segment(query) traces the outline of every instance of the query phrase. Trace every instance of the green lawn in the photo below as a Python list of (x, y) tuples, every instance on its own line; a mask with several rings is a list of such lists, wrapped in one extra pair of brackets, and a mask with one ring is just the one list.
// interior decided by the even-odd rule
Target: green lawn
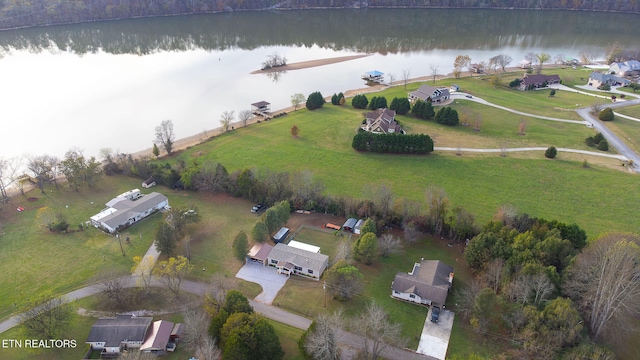
[(636, 105), (632, 106), (617, 109), (614, 111), (622, 114), (640, 119), (640, 105)]
[[(624, 142), (625, 142), (627, 146), (637, 153), (640, 153), (640, 122), (624, 118), (618, 116), (612, 121), (602, 123), (606, 126)], [(635, 109), (631, 109), (630, 114), (636, 111)], [(638, 107), (638, 112), (640, 116), (640, 107)]]
[(343, 236), (337, 236), (331, 231), (321, 229), (317, 229), (306, 225), (300, 232), (289, 238), (289, 241), (293, 240), (321, 247), (321, 253), (329, 256), (329, 262), (331, 263), (335, 260), (335, 255), (338, 245), (342, 241), (347, 241), (347, 238)]
[(290, 326), (273, 320), (268, 320), (270, 324), (274, 327), (276, 333), (280, 341), (281, 346), (285, 353), (284, 359), (293, 360), (302, 360), (303, 358), (298, 347), (297, 341), (303, 333), (303, 331), (299, 329)]

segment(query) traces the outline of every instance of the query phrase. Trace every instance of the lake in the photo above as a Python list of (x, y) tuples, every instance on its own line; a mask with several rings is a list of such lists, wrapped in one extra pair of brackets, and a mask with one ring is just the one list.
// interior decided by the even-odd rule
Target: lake
[[(469, 55), (473, 62), (487, 61), (493, 56), (506, 53), (513, 58), (512, 67), (529, 52), (576, 57), (582, 49), (603, 49), (615, 40), (625, 47), (637, 46), (636, 15), (578, 12), (545, 12), (541, 11), (366, 9), (267, 12), (247, 12), (116, 21), (0, 32), (0, 98), (2, 102), (0, 157), (7, 158), (24, 155), (52, 154), (61, 157), (72, 147), (83, 148), (85, 155), (97, 155), (102, 147), (128, 153), (152, 147), (154, 129), (162, 120), (172, 119), (178, 139), (220, 126), (221, 112), (249, 109), (251, 103), (263, 100), (270, 102), (273, 109), (288, 107), (291, 94), (319, 91), (325, 96), (365, 86), (359, 75), (375, 69), (400, 80), (403, 70), (409, 70), (412, 77), (431, 75), (431, 66), (437, 66), (440, 74), (451, 73), (456, 55)], [(286, 57), (289, 63), (356, 54), (373, 54), (356, 60), (281, 74), (277, 81), (263, 74), (251, 74), (273, 52)]]

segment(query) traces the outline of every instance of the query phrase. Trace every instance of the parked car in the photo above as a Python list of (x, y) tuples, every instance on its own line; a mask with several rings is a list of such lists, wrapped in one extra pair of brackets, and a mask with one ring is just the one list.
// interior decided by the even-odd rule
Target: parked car
[(254, 206), (253, 206), (251, 210), (252, 213), (256, 213), (260, 211), (262, 209), (263, 205), (262, 204), (258, 204)]
[(472, 98), (472, 95), (466, 94), (468, 95), (464, 95), (468, 98)]
[(440, 307), (437, 306), (433, 306), (432, 309), (431, 321), (437, 323), (439, 319)]

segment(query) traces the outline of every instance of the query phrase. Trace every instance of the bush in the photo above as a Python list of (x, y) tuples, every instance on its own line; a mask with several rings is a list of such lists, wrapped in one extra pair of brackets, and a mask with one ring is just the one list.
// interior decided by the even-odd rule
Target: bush
[(306, 108), (309, 110), (313, 110), (321, 108), (324, 105), (325, 101), (321, 93), (319, 92), (314, 92), (309, 95), (309, 96), (306, 102)]
[(409, 112), (411, 108), (409, 100), (405, 97), (399, 98), (395, 97), (392, 101), (389, 107), (389, 109), (394, 110), (399, 114), (401, 115), (405, 115)]
[(614, 120), (614, 116), (613, 111), (611, 108), (608, 107), (599, 112), (599, 116), (598, 116), (601, 121), (612, 121)]
[(447, 106), (440, 109), (436, 115), (435, 119), (438, 123), (443, 124), (449, 126), (455, 126), (459, 124), (459, 119), (458, 112), (452, 108)]
[(548, 158), (552, 159), (556, 157), (557, 153), (557, 149), (553, 146), (550, 146), (545, 152), (545, 157)]
[(423, 101), (418, 99), (411, 110), (411, 112), (415, 117), (426, 120), (431, 119), (435, 116), (435, 112), (432, 103), (428, 101)]
[(352, 106), (357, 109), (366, 109), (369, 102), (366, 96), (362, 94), (358, 95), (356, 95), (352, 100)]
[(520, 86), (521, 83), (521, 79), (515, 79), (509, 83), (509, 87), (514, 88)]
[(381, 96), (374, 96), (371, 100), (368, 106), (369, 110), (375, 110), (381, 108), (386, 108), (388, 107), (386, 98)]
[(384, 153), (398, 153), (425, 154), (433, 151), (433, 141), (427, 134), (413, 134), (409, 135), (395, 134), (375, 134), (363, 131), (355, 135), (352, 142), (352, 147), (358, 151), (368, 151)]
[(598, 89), (601, 90), (607, 91), (611, 90), (611, 86), (608, 84), (603, 84), (599, 86)]
[(597, 149), (603, 151), (607, 151), (609, 150), (609, 146), (607, 141), (608, 140), (604, 139), (599, 143), (598, 142)]

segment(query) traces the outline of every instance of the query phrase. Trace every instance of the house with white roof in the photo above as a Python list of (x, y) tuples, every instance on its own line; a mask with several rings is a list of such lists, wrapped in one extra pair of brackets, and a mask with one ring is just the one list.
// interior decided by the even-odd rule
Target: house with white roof
[(408, 93), (408, 97), (411, 102), (414, 102), (418, 100), (427, 101), (431, 102), (435, 104), (444, 102), (450, 98), (450, 94), (449, 89), (445, 88), (436, 88), (425, 84), (420, 86), (416, 91), (410, 92)]
[(162, 194), (156, 192), (146, 195), (142, 195), (138, 189), (135, 189), (119, 195), (106, 203), (107, 208), (104, 209), (99, 213), (90, 218), (92, 225), (97, 228), (101, 229), (110, 233), (114, 233), (119, 230), (129, 226), (168, 206), (168, 198)]
[(615, 62), (610, 65), (609, 72), (611, 74), (615, 74), (621, 76), (631, 76), (640, 74), (640, 61), (636, 60), (630, 60), (623, 62)]

